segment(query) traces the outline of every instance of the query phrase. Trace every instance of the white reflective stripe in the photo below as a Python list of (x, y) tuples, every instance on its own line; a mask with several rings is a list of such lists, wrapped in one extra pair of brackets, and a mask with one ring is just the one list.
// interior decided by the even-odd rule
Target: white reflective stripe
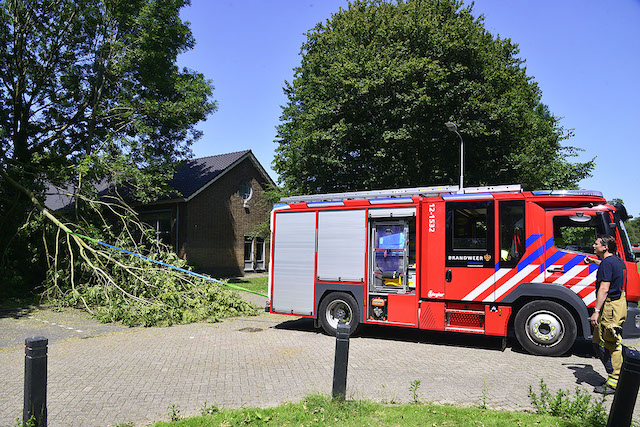
[(529, 265), (506, 282), (502, 285), (495, 291), (494, 295), (490, 296), (483, 301), (486, 302), (493, 302), (499, 298), (509, 290), (510, 290), (513, 285), (519, 282), (528, 275), (536, 269), (539, 268), (539, 265)]
[(469, 294), (462, 298), (462, 300), (473, 300), (488, 289), (490, 286), (494, 285), (496, 281), (500, 280), (505, 274), (512, 269), (504, 268), (506, 269), (500, 269), (488, 278), (480, 285), (473, 290)]
[(545, 278), (545, 274), (544, 271), (541, 273), (536, 277), (532, 280), (531, 279), (531, 283), (543, 283)]
[(597, 270), (596, 270), (584, 278), (579, 282), (570, 288), (571, 290), (577, 294), (583, 290), (585, 288), (590, 285), (594, 283), (595, 281)]
[(589, 306), (589, 304), (590, 304), (596, 300), (596, 294), (595, 290), (583, 298), (585, 305)]
[(553, 283), (562, 284), (564, 284), (583, 271), (589, 267), (586, 265), (577, 265), (572, 268), (554, 281)]
[(597, 272), (597, 270), (596, 270), (581, 280), (577, 285), (587, 285), (594, 284), (596, 280)]
[(582, 290), (588, 286), (587, 284), (582, 285), (579, 283), (570, 288), (570, 290), (577, 294), (579, 294)]

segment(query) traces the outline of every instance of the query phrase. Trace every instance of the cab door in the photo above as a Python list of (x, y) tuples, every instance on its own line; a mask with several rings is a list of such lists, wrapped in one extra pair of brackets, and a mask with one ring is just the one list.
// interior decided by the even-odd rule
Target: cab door
[(545, 225), (547, 236), (553, 236), (552, 241), (545, 247), (544, 282), (560, 284), (570, 289), (581, 297), (588, 307), (595, 299), (595, 283), (597, 266), (593, 264), (584, 264), (585, 257), (594, 255), (592, 246), (598, 235), (605, 234), (606, 227), (603, 213), (576, 209), (569, 209), (565, 210), (547, 210)]
[(445, 267), (445, 299), (463, 301), (481, 301), (494, 291), (494, 274), (496, 262), (495, 253), (495, 212), (494, 199), (484, 200), (446, 201), (446, 233), (445, 242), (446, 248)]

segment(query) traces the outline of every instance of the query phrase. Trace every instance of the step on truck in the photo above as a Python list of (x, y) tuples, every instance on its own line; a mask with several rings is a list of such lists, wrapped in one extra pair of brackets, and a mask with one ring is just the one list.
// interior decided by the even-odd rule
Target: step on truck
[(592, 245), (598, 235), (609, 234), (616, 236), (619, 257), (625, 262), (627, 273), (626, 293), (628, 304), (628, 316), (624, 326), (623, 337), (640, 337), (640, 277), (624, 224), (629, 218), (623, 204), (609, 205), (600, 192), (579, 190), (523, 191), (519, 185), (459, 189), (456, 185), (287, 197), (274, 206), (271, 216), (271, 253), (267, 310), (273, 313), (313, 318), (328, 334), (334, 334), (339, 320), (350, 324), (352, 333), (362, 324), (389, 325), (430, 330), (506, 337), (512, 331), (524, 350), (537, 355), (559, 355), (568, 351), (578, 336), (590, 339), (592, 332), (589, 321), (596, 299), (595, 285), (597, 265), (584, 263), (585, 257), (594, 257)]

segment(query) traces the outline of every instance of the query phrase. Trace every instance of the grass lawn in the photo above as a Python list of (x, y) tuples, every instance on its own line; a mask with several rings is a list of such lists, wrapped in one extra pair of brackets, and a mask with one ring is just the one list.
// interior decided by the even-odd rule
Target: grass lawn
[(198, 426), (280, 425), (303, 426), (364, 426), (369, 425), (414, 426), (575, 426), (583, 424), (549, 415), (541, 415), (523, 412), (498, 411), (471, 407), (458, 407), (449, 405), (415, 404), (387, 405), (366, 401), (353, 401), (341, 402), (333, 401), (329, 396), (313, 395), (298, 403), (287, 403), (277, 407), (268, 408), (219, 409), (214, 406), (202, 409), (204, 415), (181, 419), (173, 407), (172, 416), (173, 421), (169, 423), (162, 422), (155, 424), (156, 427), (171, 426), (193, 427)]
[(268, 289), (268, 278), (266, 275), (262, 277), (247, 277), (230, 279), (227, 283), (237, 286), (256, 292), (260, 292), (266, 294)]

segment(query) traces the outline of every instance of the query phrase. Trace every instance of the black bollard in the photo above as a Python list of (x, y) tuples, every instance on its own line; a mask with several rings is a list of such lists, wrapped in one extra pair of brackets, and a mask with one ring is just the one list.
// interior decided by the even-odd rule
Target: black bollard
[(607, 423), (607, 427), (611, 427), (630, 426), (640, 383), (640, 351), (623, 346), (623, 363), (618, 384)]
[(346, 392), (347, 372), (349, 349), (350, 326), (341, 320), (337, 325), (336, 338), (336, 345), (334, 366), (333, 387), (332, 395), (334, 399), (344, 400)]
[(24, 396), (23, 422), (26, 426), (32, 417), (35, 422), (34, 426), (41, 427), (46, 427), (47, 423), (46, 393), (47, 379), (47, 351), (48, 339), (43, 337), (35, 337), (25, 339), (25, 373)]

